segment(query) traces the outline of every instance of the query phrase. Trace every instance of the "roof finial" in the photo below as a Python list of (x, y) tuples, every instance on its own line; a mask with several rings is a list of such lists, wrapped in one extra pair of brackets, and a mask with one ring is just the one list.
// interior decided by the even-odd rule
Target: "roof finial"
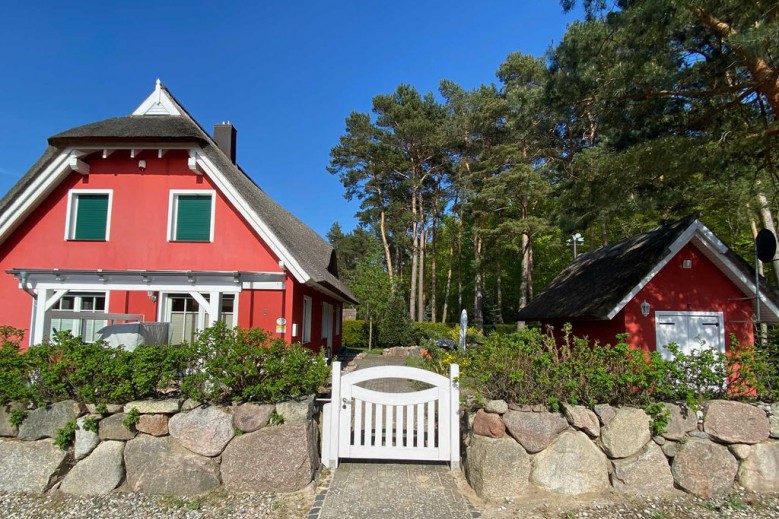
[(155, 89), (158, 90), (161, 88), (161, 81), (158, 77), (156, 80), (156, 85)]
[(157, 95), (157, 100), (156, 102), (158, 105), (161, 104), (162, 99), (161, 98), (162, 95), (161, 90), (161, 82), (159, 78), (157, 78), (156, 82), (155, 91)]

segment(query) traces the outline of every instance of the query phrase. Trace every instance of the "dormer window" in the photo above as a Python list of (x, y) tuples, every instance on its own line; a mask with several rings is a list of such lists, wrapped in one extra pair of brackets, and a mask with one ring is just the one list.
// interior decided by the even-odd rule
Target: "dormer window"
[(214, 220), (214, 191), (172, 191), (170, 200), (168, 240), (186, 242), (213, 242)]
[(108, 241), (109, 237), (112, 190), (72, 190), (69, 195), (67, 212), (68, 216), (66, 227), (66, 240), (83, 241)]

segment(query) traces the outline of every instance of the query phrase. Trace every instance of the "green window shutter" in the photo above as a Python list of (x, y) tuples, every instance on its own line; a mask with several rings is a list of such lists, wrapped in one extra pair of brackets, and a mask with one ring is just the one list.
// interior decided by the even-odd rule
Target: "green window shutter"
[(73, 238), (77, 240), (94, 240), (98, 241), (106, 239), (106, 235), (108, 211), (108, 202), (109, 198), (107, 194), (80, 194), (76, 196), (77, 210)]
[(177, 198), (177, 205), (175, 239), (177, 241), (210, 241), (211, 219), (211, 211), (212, 197), (209, 195), (179, 195)]

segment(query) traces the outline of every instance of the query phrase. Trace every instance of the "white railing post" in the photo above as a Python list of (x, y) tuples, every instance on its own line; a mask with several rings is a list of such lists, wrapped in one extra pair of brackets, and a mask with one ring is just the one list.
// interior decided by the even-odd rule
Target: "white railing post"
[(451, 432), (450, 441), (450, 466), (452, 470), (458, 470), (460, 465), (460, 429), (459, 406), (459, 364), (451, 364), (450, 367), (450, 428)]
[(331, 389), (332, 387), (330, 409), (331, 413), (329, 427), (330, 425), (329, 443), (330, 443), (328, 451), (329, 463), (325, 465), (331, 469), (337, 468), (340, 448), (339, 443), (340, 414), (341, 408), (341, 361), (333, 361), (332, 366)]

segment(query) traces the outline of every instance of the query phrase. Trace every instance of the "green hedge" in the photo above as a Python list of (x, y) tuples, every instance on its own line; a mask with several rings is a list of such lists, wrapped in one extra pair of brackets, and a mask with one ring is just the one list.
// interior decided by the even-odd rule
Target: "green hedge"
[(353, 349), (367, 348), (368, 346), (369, 331), (368, 322), (360, 320), (350, 320), (348, 321), (342, 321), (342, 347)]
[(587, 340), (571, 336), (570, 328), (566, 328), (562, 344), (556, 344), (554, 338), (536, 329), (526, 329), (510, 335), (490, 334), (483, 344), (465, 351), (445, 351), (430, 345), (422, 360), (423, 366), (440, 373), (448, 373), (448, 364), (454, 362), (460, 364), (462, 386), (473, 394), (485, 400), (500, 399), (519, 404), (544, 404), (554, 409), (565, 403), (591, 406), (597, 403), (646, 406), (663, 401), (683, 401), (693, 406), (702, 401), (713, 399), (760, 399), (774, 402), (779, 396), (779, 370), (766, 353), (751, 346), (742, 347), (736, 344), (726, 355), (707, 350), (694, 351), (687, 356), (671, 345), (672, 359), (666, 360), (657, 353), (633, 349), (621, 339), (616, 345), (589, 344)]
[(313, 393), (325, 382), (329, 371), (324, 357), (298, 344), (287, 344), (262, 330), (229, 329), (222, 322), (200, 332), (193, 343), (177, 345), (142, 345), (132, 352), (98, 343), (85, 343), (67, 333), (58, 334), (51, 342), (32, 347), (24, 354), (19, 354), (20, 331), (0, 326), (0, 404), (15, 401), (37, 405), (69, 399), (87, 403), (123, 403), (138, 399), (167, 397), (173, 394), (216, 403), (240, 401), (274, 402)]

